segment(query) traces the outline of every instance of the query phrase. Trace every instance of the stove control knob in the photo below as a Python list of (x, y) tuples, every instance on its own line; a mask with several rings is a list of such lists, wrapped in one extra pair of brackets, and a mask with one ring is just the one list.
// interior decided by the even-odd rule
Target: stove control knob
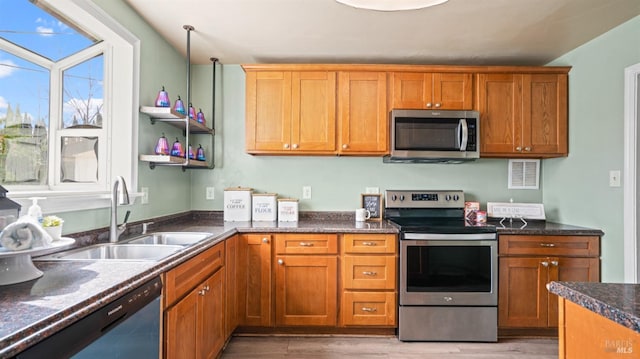
[(396, 201), (397, 199), (397, 194), (396, 196), (395, 194), (391, 196), (392, 201)]
[(405, 196), (404, 195), (400, 195), (400, 201), (404, 201), (405, 200)]
[(448, 193), (445, 197), (446, 202), (447, 201), (450, 201), (451, 199), (451, 195), (448, 195)]
[(458, 201), (459, 200), (459, 196), (458, 195), (454, 195), (453, 197), (454, 201)]

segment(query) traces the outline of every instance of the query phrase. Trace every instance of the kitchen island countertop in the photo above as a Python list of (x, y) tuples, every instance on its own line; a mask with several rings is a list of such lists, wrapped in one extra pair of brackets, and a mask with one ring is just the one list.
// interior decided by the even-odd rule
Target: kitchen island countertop
[(547, 285), (550, 292), (566, 299), (634, 331), (640, 334), (640, 284), (605, 283), (589, 282), (552, 282)]

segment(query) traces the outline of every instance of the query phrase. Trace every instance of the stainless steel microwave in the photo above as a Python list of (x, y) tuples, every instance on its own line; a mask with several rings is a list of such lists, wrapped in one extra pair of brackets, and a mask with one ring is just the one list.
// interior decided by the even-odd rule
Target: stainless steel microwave
[(478, 111), (428, 110), (413, 110), (393, 109), (390, 114), (390, 143), (391, 155), (384, 158), (384, 162), (460, 162), (479, 159), (480, 147), (480, 136), (479, 115)]

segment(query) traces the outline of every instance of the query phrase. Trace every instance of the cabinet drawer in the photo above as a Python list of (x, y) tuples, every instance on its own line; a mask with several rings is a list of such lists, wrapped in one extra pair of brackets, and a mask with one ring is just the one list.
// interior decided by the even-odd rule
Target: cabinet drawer
[(539, 255), (596, 257), (600, 255), (599, 240), (599, 236), (531, 236), (499, 235), (499, 255)]
[(342, 326), (396, 326), (396, 292), (351, 292), (347, 291), (342, 294)]
[(345, 289), (362, 289), (371, 290), (375, 289), (396, 290), (396, 257), (391, 255), (377, 256), (355, 256), (345, 255), (343, 258), (343, 285)]
[(337, 254), (337, 234), (284, 234), (276, 236), (276, 254)]
[(164, 298), (164, 308), (167, 308), (204, 280), (211, 274), (220, 268), (224, 265), (225, 243), (221, 242), (211, 248), (169, 271), (165, 273), (164, 278), (165, 293)]
[(343, 234), (343, 249), (344, 253), (356, 254), (381, 253), (395, 254), (397, 246), (397, 236), (392, 234)]

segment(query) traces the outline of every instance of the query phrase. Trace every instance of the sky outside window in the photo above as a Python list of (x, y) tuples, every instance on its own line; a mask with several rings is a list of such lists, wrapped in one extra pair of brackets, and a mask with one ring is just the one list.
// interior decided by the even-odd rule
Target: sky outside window
[[(3, 14), (0, 18), (0, 37), (51, 60), (56, 61), (75, 53), (94, 44), (97, 40), (88, 37), (65, 24), (57, 18), (27, 0), (0, 0), (0, 6), (3, 10)], [(49, 124), (48, 103), (49, 95), (48, 70), (0, 50), (0, 119), (6, 118), (9, 105), (14, 112), (18, 106), (22, 114), (32, 119), (31, 124), (35, 125), (42, 121), (45, 125)], [(67, 79), (66, 88), (68, 93), (78, 94), (78, 88), (87, 88), (87, 83), (95, 80), (87, 80), (92, 76), (99, 80), (99, 91), (95, 82), (93, 86), (93, 99), (102, 102), (102, 68), (90, 60), (92, 73), (78, 74), (78, 68), (87, 68), (79, 65), (73, 71), (76, 76)], [(65, 113), (64, 117), (68, 117), (68, 111), (74, 111), (73, 107), (65, 103)], [(78, 104), (78, 100), (71, 98), (65, 98)], [(79, 98), (87, 100), (86, 92)], [(4, 123), (0, 123), (0, 128), (4, 128)]]

